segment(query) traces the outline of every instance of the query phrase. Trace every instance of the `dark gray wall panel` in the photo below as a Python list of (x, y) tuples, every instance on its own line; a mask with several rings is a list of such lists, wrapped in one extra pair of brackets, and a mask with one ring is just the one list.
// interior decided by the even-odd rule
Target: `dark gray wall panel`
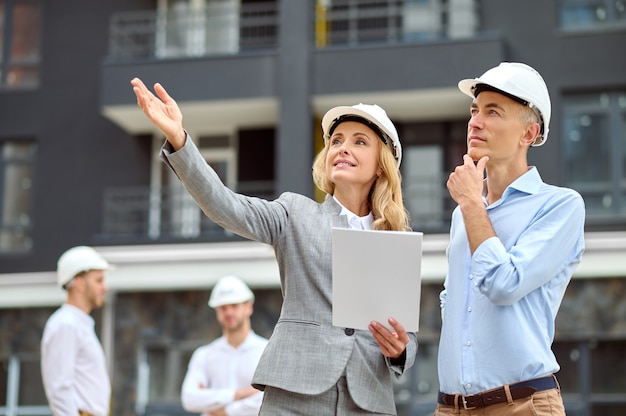
[(155, 82), (159, 82), (171, 91), (176, 91), (176, 101), (213, 100), (264, 97), (272, 97), (276, 95), (275, 78), (275, 62), (276, 58), (274, 53), (246, 55), (227, 57), (210, 57), (181, 60), (165, 60), (136, 63), (104, 63), (102, 67), (101, 92), (101, 105), (132, 104), (137, 102), (130, 86), (130, 80), (135, 77), (140, 77), (150, 88)]
[(330, 48), (317, 51), (314, 56), (314, 71), (313, 76), (314, 94), (333, 94), (350, 92), (395, 90), (445, 87), (454, 86), (460, 79), (484, 72), (485, 63), (498, 62), (504, 59), (503, 50), (503, 40), (498, 38), (490, 38), (477, 40), (375, 47), (345, 48)]

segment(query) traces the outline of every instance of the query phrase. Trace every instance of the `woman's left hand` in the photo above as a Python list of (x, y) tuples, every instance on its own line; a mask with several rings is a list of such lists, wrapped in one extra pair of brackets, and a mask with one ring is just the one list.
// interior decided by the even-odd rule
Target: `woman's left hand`
[(379, 346), (383, 355), (391, 359), (399, 358), (405, 350), (410, 340), (404, 327), (397, 321), (393, 318), (389, 318), (388, 321), (393, 328), (395, 332), (391, 332), (386, 326), (376, 321), (372, 321), (368, 327)]

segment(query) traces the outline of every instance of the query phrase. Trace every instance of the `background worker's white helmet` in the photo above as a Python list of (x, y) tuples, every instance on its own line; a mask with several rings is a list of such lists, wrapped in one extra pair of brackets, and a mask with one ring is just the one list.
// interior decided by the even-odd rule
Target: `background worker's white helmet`
[(329, 139), (336, 126), (342, 122), (347, 121), (353, 121), (350, 117), (357, 117), (365, 121), (367, 125), (378, 134), (383, 142), (389, 146), (396, 161), (399, 168), (402, 157), (402, 150), (397, 130), (383, 109), (377, 105), (358, 104), (353, 106), (341, 106), (335, 107), (327, 111), (323, 118), (321, 123), (325, 142)]
[(461, 80), (458, 84), (459, 89), (474, 99), (482, 90), (480, 85), (487, 85), (530, 107), (537, 112), (540, 118), (541, 132), (532, 146), (539, 146), (545, 143), (547, 139), (551, 114), (551, 103), (547, 87), (541, 75), (534, 69), (526, 64), (514, 62), (504, 62), (489, 70), (478, 78)]
[(212, 291), (208, 303), (209, 307), (214, 308), (225, 305), (243, 303), (249, 301), (254, 301), (254, 294), (244, 282), (235, 276), (226, 276), (219, 279)]
[(57, 283), (59, 287), (63, 287), (71, 281), (76, 276), (84, 272), (95, 270), (108, 270), (112, 268), (110, 264), (97, 252), (93, 248), (86, 246), (76, 246), (65, 251), (58, 260), (57, 265)]

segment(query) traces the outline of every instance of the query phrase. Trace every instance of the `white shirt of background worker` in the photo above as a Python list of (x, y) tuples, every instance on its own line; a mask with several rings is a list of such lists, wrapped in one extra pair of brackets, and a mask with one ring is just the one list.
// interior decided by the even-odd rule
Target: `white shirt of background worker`
[(111, 268), (108, 262), (91, 247), (77, 246), (68, 250), (60, 256), (57, 265), (57, 284), (67, 291), (66, 302), (50, 316), (44, 328), (41, 346), (41, 368), (43, 383), (47, 398), (54, 416), (72, 416), (80, 415), (108, 416), (111, 394), (111, 382), (107, 371), (104, 352), (95, 332), (95, 323), (93, 318), (89, 315), (93, 309), (99, 308), (103, 305), (107, 289), (103, 272)]
[(251, 381), (259, 360), (268, 340), (254, 333), (251, 328), (250, 319), (253, 312), (254, 295), (247, 285), (237, 277), (227, 276), (220, 279), (212, 291), (207, 305), (215, 309), (217, 319), (221, 326), (223, 335), (209, 344), (197, 348), (191, 357), (182, 387), (181, 396), (183, 407), (189, 412), (202, 412), (203, 416), (211, 416), (230, 415), (235, 416), (258, 415), (264, 394), (251, 386)]

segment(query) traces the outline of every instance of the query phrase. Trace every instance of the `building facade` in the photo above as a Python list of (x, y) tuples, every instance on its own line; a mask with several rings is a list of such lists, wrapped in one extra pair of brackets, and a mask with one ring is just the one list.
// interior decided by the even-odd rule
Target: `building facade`
[(456, 86), (460, 79), (477, 76), (502, 61), (524, 61), (541, 72), (549, 87), (553, 105), (549, 142), (528, 154), (546, 182), (576, 188), (586, 201), (586, 254), (566, 293), (557, 322), (554, 349), (562, 367), (559, 375), (568, 413), (575, 416), (622, 415), (626, 409), (626, 207), (626, 9), (623, 1), (571, 0), (508, 2), (493, 0), (112, 0), (104, 2), (0, 0), (0, 357), (0, 415), (49, 415), (39, 373), (39, 342), (46, 319), (62, 302), (65, 294), (55, 286), (56, 259), (66, 248), (81, 244), (92, 245), (117, 267), (108, 274), (109, 293), (105, 307), (94, 313), (113, 379), (113, 415), (183, 415), (178, 392), (192, 350), (218, 336), (219, 327), (206, 303), (213, 283), (224, 274), (236, 274), (248, 282), (257, 296), (252, 324), (257, 333), (270, 336), (282, 304), (277, 269), (272, 248), (229, 234), (205, 218), (157, 155), (164, 140), (138, 109), (129, 81), (137, 75), (149, 86), (160, 81), (182, 108), (185, 126), (208, 161), (232, 190), (271, 199), (288, 190), (319, 198), (312, 181), (310, 164), (322, 144), (320, 118), (331, 106), (364, 103), (382, 105), (397, 126), (403, 145), (403, 190), (414, 230), (425, 232), (418, 359), (414, 368), (395, 385), (399, 415), (427, 415), (435, 408), (437, 388), (436, 358), (440, 324), (438, 295), (446, 272), (445, 254), (450, 215), (454, 206), (445, 187), (446, 177), (462, 159), (470, 101)]

